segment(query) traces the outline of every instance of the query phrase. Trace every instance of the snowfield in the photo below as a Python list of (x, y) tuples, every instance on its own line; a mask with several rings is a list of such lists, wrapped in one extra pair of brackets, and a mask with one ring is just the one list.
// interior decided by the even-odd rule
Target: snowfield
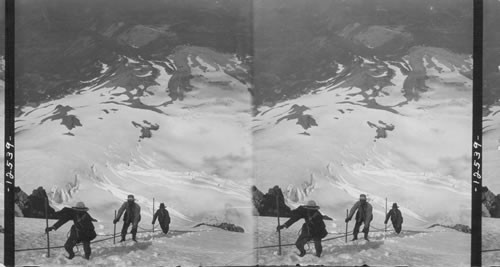
[[(101, 233), (111, 234), (114, 211), (125, 201), (128, 194), (134, 194), (142, 214), (141, 228), (150, 229), (153, 212), (153, 197), (156, 210), (163, 201), (172, 216), (172, 229), (186, 231), (198, 223), (231, 223), (245, 228), (245, 233), (235, 233), (213, 228), (195, 228), (195, 232), (173, 232), (169, 236), (152, 240), (149, 232), (138, 236), (142, 242), (133, 246), (111, 245), (109, 240), (96, 244), (91, 265), (144, 266), (155, 264), (191, 266), (206, 265), (220, 265), (248, 253), (253, 246), (250, 196), (251, 176), (251, 99), (247, 86), (232, 73), (236, 71), (244, 72), (247, 68), (232, 55), (222, 54), (202, 47), (180, 47), (175, 54), (167, 57), (162, 62), (123, 57), (114, 65), (103, 65), (101, 73), (95, 79), (82, 83), (84, 87), (76, 93), (32, 107), (24, 106), (16, 120), (16, 164), (17, 184), (29, 194), (40, 185), (46, 189), (52, 206), (57, 209), (83, 201), (90, 209), (90, 214), (100, 221), (96, 225)], [(16, 222), (16, 248), (44, 245), (44, 221), (20, 218)], [(86, 264), (85, 261), (68, 261), (62, 257), (64, 250), (58, 250), (50, 259), (40, 258), (42, 251), (16, 253), (17, 264), (34, 264), (63, 265), (71, 263)], [(169, 87), (175, 69), (182, 68), (191, 73), (190, 90), (173, 92)], [(55, 234), (53, 243), (63, 245), (69, 224)], [(241, 263), (250, 265), (249, 257), (243, 257)]]
[(500, 229), (499, 225), (500, 225), (500, 218), (490, 218), (482, 217), (482, 251), (483, 249), (482, 258), (482, 264), (485, 266), (498, 266), (500, 263), (500, 240), (499, 235)]
[[(374, 58), (369, 60), (362, 58), (356, 64), (345, 68), (349, 75), (337, 81), (328, 82), (310, 93), (269, 107), (260, 107), (253, 121), (254, 143), (254, 165), (257, 187), (264, 192), (269, 188), (278, 185), (283, 188), (287, 204), (292, 207), (296, 207), (311, 199), (317, 202), (325, 214), (333, 218), (335, 226), (342, 228), (346, 212), (363, 192), (374, 207), (374, 225), (382, 226), (385, 218), (385, 202), (387, 197), (389, 209), (397, 201), (404, 218), (404, 227), (421, 230), (435, 223), (446, 225), (464, 224), (470, 226), (470, 148), (472, 117), (472, 84), (466, 73), (470, 71), (471, 63), (470, 57), (452, 54), (444, 49), (418, 47), (408, 56), (409, 62), (385, 62)], [(352, 251), (345, 257), (333, 251), (343, 251), (339, 244), (332, 244), (329, 251), (340, 257), (326, 257), (313, 263), (326, 264), (399, 264), (440, 266), (457, 265), (469, 265), (469, 235), (446, 231), (420, 235), (405, 235), (378, 247), (370, 243), (359, 254)], [(412, 69), (421, 68), (425, 82), (426, 89), (403, 89), (408, 79), (397, 65)], [(271, 257), (272, 253), (264, 248), (258, 264), (272, 264), (297, 262), (295, 258), (288, 255), (278, 259)], [(398, 252), (410, 257), (377, 257), (396, 248)], [(271, 233), (269, 228), (258, 236)], [(443, 259), (426, 261), (434, 257)], [(261, 230), (261, 220), (256, 223)], [(439, 254), (446, 243), (448, 247)]]
[[(258, 227), (257, 246), (263, 246), (276, 245), (276, 247), (259, 249), (257, 251), (258, 265), (286, 265), (293, 266), (298, 264), (302, 266), (309, 265), (344, 266), (360, 266), (364, 264), (371, 266), (395, 266), (399, 265), (422, 266), (469, 266), (470, 254), (470, 235), (445, 228), (438, 227), (426, 229), (407, 228), (404, 223), (402, 234), (396, 235), (390, 225), (384, 238), (384, 225), (379, 223), (375, 226), (382, 231), (369, 233), (370, 243), (361, 238), (357, 241), (351, 243), (352, 234), (348, 234), (348, 243), (345, 243), (345, 225), (332, 226), (327, 220), (327, 229), (330, 234), (322, 240), (323, 250), (321, 258), (314, 256), (315, 250), (312, 242), (305, 246), (307, 253), (303, 258), (297, 256), (298, 251), (294, 245), (303, 220), (296, 223), (289, 228), (281, 231), (282, 245), (293, 244), (282, 248), (282, 256), (278, 255), (278, 235), (276, 231), (276, 218), (258, 217), (257, 222)], [(353, 222), (349, 222), (349, 231), (352, 231)], [(377, 231), (373, 226), (370, 231)]]
[[(90, 262), (83, 258), (83, 249), (80, 244), (73, 260), (69, 260), (65, 257), (66, 253), (63, 248), (52, 249), (50, 257), (47, 257), (47, 250), (16, 252), (16, 264), (51, 266), (64, 266), (68, 265), (83, 266), (187, 266), (225, 265), (233, 261), (240, 265), (254, 264), (251, 233), (235, 233), (204, 226), (195, 228), (173, 224), (169, 233), (165, 236), (159, 229), (158, 224), (155, 233), (138, 233), (138, 244), (131, 241), (129, 235), (125, 243), (118, 243), (120, 237), (116, 237), (116, 242), (114, 246), (112, 237), (105, 234), (112, 234), (112, 224), (98, 221), (96, 229), (99, 236), (94, 241), (100, 241), (91, 245), (92, 253)], [(41, 248), (46, 247), (47, 241), (44, 233), (45, 221), (40, 219), (16, 218), (16, 227), (24, 230), (16, 235), (17, 249)], [(50, 233), (51, 246), (63, 246), (71, 224), (68, 223), (56, 231)], [(151, 231), (151, 223), (148, 229), (139, 229), (139, 232)], [(51, 220), (49, 224), (56, 222)]]
[(488, 187), (493, 192), (497, 194), (500, 193), (500, 182), (498, 178), (500, 157), (500, 105), (496, 105), (489, 108), (489, 114), (483, 118), (483, 166), (483, 185)]
[[(487, 186), (490, 190), (496, 194), (500, 194), (500, 182), (498, 178), (498, 174), (500, 170), (500, 115), (500, 106), (494, 105), (489, 108), (489, 113), (483, 119), (483, 173), (483, 186)], [(490, 218), (482, 217), (482, 250), (496, 250), (500, 249), (500, 241), (498, 237), (500, 232), (500, 219), (496, 218)], [(500, 251), (489, 251), (482, 254), (482, 264), (486, 266), (500, 265)]]

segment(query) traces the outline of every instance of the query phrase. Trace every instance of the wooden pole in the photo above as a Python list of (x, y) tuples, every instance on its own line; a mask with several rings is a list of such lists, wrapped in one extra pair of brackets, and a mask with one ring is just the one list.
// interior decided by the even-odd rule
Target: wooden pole
[[(385, 203), (385, 216), (387, 216), (387, 198), (386, 196)], [(384, 240), (386, 236), (387, 227), (387, 223), (385, 223), (384, 232)]]
[[(347, 239), (348, 227), (348, 223), (346, 220), (346, 225), (345, 237), (345, 241), (347, 244)], [(350, 210), (346, 209), (346, 218), (347, 220), (348, 216), (349, 211)]]
[[(46, 224), (46, 228), (48, 228), (48, 199), (46, 196), (45, 201), (45, 210)], [(50, 238), (48, 230), (46, 233), (47, 237), (47, 257), (50, 257)]]
[[(153, 215), (154, 217), (155, 209), (155, 198), (153, 198)], [(153, 223), (152, 230), (152, 240), (154, 237), (154, 225)]]
[[(114, 223), (113, 238), (113, 244), (116, 244), (116, 223)], [(114, 212), (115, 216), (114, 214), (114, 220), (116, 220), (117, 213), (116, 209)]]
[[(278, 226), (280, 226), (280, 220), (279, 203), (279, 195), (277, 191), (276, 193), (276, 200), (277, 214), (277, 218)], [(279, 246), (278, 255), (281, 255), (281, 237), (280, 230), (278, 227), (278, 244)]]

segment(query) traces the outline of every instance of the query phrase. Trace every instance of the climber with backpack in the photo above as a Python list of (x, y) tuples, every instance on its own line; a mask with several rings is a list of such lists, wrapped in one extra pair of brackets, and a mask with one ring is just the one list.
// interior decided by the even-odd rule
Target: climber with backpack
[(152, 224), (154, 225), (157, 218), (158, 218), (159, 223), (162, 230), (164, 234), (167, 234), (169, 230), (170, 218), (169, 213), (164, 204), (165, 203), (161, 203), (159, 208), (154, 215), (153, 218)]
[(395, 231), (398, 235), (401, 231), (402, 229), (403, 218), (401, 212), (398, 208), (397, 203), (393, 203), (392, 209), (387, 213), (386, 218), (384, 224), (388, 224), (387, 223), (389, 219), (390, 218)]
[(91, 217), (87, 211), (89, 210), (83, 202), (78, 202), (75, 207), (69, 208), (65, 207), (60, 211), (55, 214), (60, 218), (54, 225), (46, 228), (45, 232), (56, 230), (72, 219), (74, 223), (71, 227), (69, 236), (64, 246), (69, 255), (67, 258), (70, 259), (74, 258), (75, 254), (72, 249), (79, 243), (83, 243), (84, 255), (85, 259), (89, 260), (91, 253), (90, 243), (97, 235), (94, 226), (92, 222), (97, 222), (97, 220)]
[(291, 218), (283, 224), (278, 226), (277, 229), (278, 230), (289, 227), (296, 222), (301, 219), (305, 219), (305, 223), (302, 226), (300, 234), (295, 244), (297, 248), (300, 252), (299, 256), (302, 257), (306, 254), (304, 247), (307, 242), (313, 240), (315, 245), (316, 255), (317, 257), (321, 257), (322, 249), (321, 239), (325, 237), (328, 233), (326, 229), (326, 226), (323, 220), (324, 216), (319, 212), (319, 207), (314, 200), (309, 200), (306, 205), (300, 206), (296, 209), (291, 211)]

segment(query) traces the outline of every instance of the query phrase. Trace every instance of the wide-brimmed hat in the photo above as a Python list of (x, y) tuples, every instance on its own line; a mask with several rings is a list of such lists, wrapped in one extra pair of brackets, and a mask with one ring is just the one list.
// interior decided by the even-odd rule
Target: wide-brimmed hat
[(134, 195), (130, 194), (132, 195), (128, 195), (127, 200), (130, 200), (135, 201)]
[(160, 208), (165, 208), (165, 204), (164, 203), (160, 203), (160, 207), (159, 205)]
[(308, 208), (314, 208), (319, 209), (319, 207), (315, 201), (313, 200), (309, 200), (306, 204), (305, 206)]
[(365, 194), (360, 194), (360, 195), (359, 199), (362, 200), (366, 200), (367, 198)]
[(75, 206), (71, 208), (73, 209), (81, 211), (88, 211), (89, 209), (89, 208), (85, 206), (84, 202), (77, 202)]
[(397, 204), (398, 203), (393, 203), (392, 207), (395, 208), (399, 208)]

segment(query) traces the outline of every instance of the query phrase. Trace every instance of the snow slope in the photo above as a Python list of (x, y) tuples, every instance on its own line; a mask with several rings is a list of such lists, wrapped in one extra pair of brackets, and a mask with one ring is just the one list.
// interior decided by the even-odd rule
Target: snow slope
[[(258, 264), (275, 265), (283, 265), (293, 266), (297, 264), (303, 265), (350, 266), (360, 266), (364, 264), (371, 266), (395, 266), (399, 265), (422, 266), (469, 266), (469, 253), (463, 253), (470, 250), (470, 235), (452, 230), (438, 227), (419, 232), (403, 227), (403, 232), (397, 236), (389, 227), (384, 239), (383, 225), (377, 225), (382, 231), (370, 233), (369, 237), (372, 241), (368, 242), (362, 240), (351, 243), (352, 235), (348, 236), (347, 244), (343, 235), (345, 229), (343, 225), (335, 227), (327, 223), (327, 229), (331, 234), (326, 237), (322, 243), (323, 247), (322, 256), (319, 258), (315, 256), (314, 242), (305, 246), (307, 254), (301, 258), (297, 256), (298, 251), (294, 245), (282, 247), (282, 255), (278, 255), (278, 247), (257, 249)], [(278, 235), (275, 230), (276, 226), (276, 218), (259, 217), (257, 222), (258, 228), (258, 246), (278, 245)], [(303, 219), (285, 230), (281, 231), (281, 241), (283, 245), (294, 244), (303, 221)], [(341, 237), (333, 240), (325, 240), (333, 237)], [(350, 223), (349, 228), (353, 228)]]
[[(253, 126), (254, 138), (254, 164), (257, 187), (264, 190), (278, 184), (284, 190), (288, 205), (295, 207), (311, 199), (316, 200), (324, 213), (333, 218), (336, 225), (343, 225), (346, 209), (350, 209), (361, 193), (366, 193), (374, 209), (374, 224), (383, 225), (386, 197), (390, 208), (393, 202), (397, 202), (404, 216), (406, 226), (421, 229), (434, 223), (451, 224), (461, 223), (468, 225), (470, 221), (470, 136), (472, 101), (470, 76), (471, 60), (468, 56), (455, 55), (443, 49), (421, 47), (416, 49), (401, 61), (385, 61), (375, 58), (365, 59), (361, 58), (342, 72), (334, 75), (335, 79), (322, 84), (308, 94), (267, 107), (261, 107), (254, 118)], [(408, 84), (415, 73), (423, 77), (425, 88), (409, 87)], [(457, 250), (469, 255), (469, 250), (463, 246), (456, 246)], [(422, 245), (427, 240), (431, 243), (434, 236), (422, 238)], [(416, 259), (406, 264), (418, 263)]]
[(485, 266), (492, 266), (500, 264), (500, 239), (498, 233), (500, 232), (499, 223), (500, 219), (496, 218), (490, 218), (482, 217), (482, 250), (491, 250), (493, 251), (483, 252), (482, 255), (482, 264)]
[(498, 179), (498, 175), (500, 168), (498, 162), (500, 162), (500, 105), (494, 105), (489, 108), (489, 114), (483, 118), (483, 178), (483, 185), (487, 186), (491, 191), (496, 193), (500, 192), (500, 180)]
[[(114, 246), (113, 239), (108, 236), (98, 236), (94, 241), (105, 240), (91, 245), (92, 253), (90, 261), (84, 260), (82, 246), (75, 248), (76, 256), (72, 261), (65, 258), (66, 252), (61, 248), (51, 249), (50, 259), (47, 255), (47, 250), (16, 252), (16, 264), (50, 266), (179, 266), (222, 265), (230, 262), (234, 265), (249, 265), (254, 263), (251, 239), (251, 233), (235, 233), (214, 228), (202, 227), (197, 228), (173, 226), (166, 236), (159, 229), (154, 233), (138, 233), (138, 244), (130, 240), (123, 243), (118, 243), (118, 236)], [(47, 247), (47, 239), (43, 232), (45, 221), (38, 219), (19, 218), (16, 222), (16, 227), (24, 230), (16, 235), (16, 248), (19, 249)], [(55, 231), (50, 233), (50, 242), (53, 247), (63, 245), (70, 227), (69, 223)], [(98, 222), (97, 232), (101, 235), (112, 234), (112, 224), (105, 222)]]
[[(483, 168), (482, 172), (483, 176), (483, 186), (487, 186), (490, 190), (496, 194), (500, 193), (500, 182), (498, 178), (498, 174), (500, 170), (500, 115), (500, 106), (494, 105), (488, 108), (490, 109), (488, 115), (483, 117), (483, 156), (482, 160), (483, 164)], [(500, 219), (483, 217), (482, 220), (482, 250), (495, 250), (500, 249), (500, 241), (498, 237), (500, 230), (498, 226), (500, 221)], [(500, 264), (500, 251), (482, 252), (482, 264), (489, 266)]]
[[(129, 194), (134, 194), (142, 210), (142, 225), (149, 229), (153, 211), (153, 197), (157, 209), (160, 202), (164, 202), (172, 217), (172, 227), (189, 227), (201, 222), (228, 222), (241, 226), (249, 233), (252, 228), (250, 203), (251, 167), (250, 97), (247, 84), (235, 75), (235, 71), (246, 72), (246, 67), (232, 55), (222, 54), (203, 47), (180, 47), (175, 54), (165, 56), (163, 61), (123, 57), (112, 66), (102, 64), (102, 72), (94, 79), (82, 82), (82, 89), (73, 94), (32, 107), (24, 106), (16, 120), (17, 163), (16, 168), (17, 182), (27, 193), (41, 185), (48, 190), (51, 205), (57, 209), (84, 201), (93, 216), (104, 223), (112, 221), (114, 212)], [(245, 251), (253, 242), (247, 234), (244, 238), (219, 240), (220, 245)], [(179, 70), (190, 75), (190, 88), (186, 91), (168, 85)], [(21, 238), (32, 231), (19, 225), (16, 229), (17, 245), (28, 245), (33, 241)], [(182, 261), (191, 264), (203, 264), (203, 257), (185, 256)], [(18, 263), (36, 262), (37, 257), (35, 253)], [(222, 264), (227, 258), (214, 256), (213, 264)], [(205, 238), (212, 239), (216, 232), (209, 232)], [(137, 265), (148, 264), (144, 262), (134, 261)], [(103, 229), (109, 233), (109, 225)], [(242, 244), (234, 245), (237, 239)]]

